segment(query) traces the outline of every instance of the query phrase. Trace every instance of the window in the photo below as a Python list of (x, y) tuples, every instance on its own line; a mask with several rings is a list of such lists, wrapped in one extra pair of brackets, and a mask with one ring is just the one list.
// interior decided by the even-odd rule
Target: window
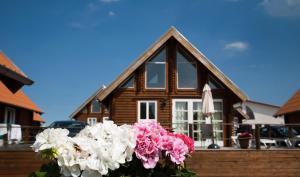
[[(191, 132), (195, 142), (195, 146), (201, 146), (201, 140), (203, 140), (202, 133), (204, 131), (201, 125), (206, 124), (205, 118), (202, 113), (202, 99), (173, 99), (173, 103), (172, 114), (173, 115), (172, 122), (172, 127), (175, 132), (184, 134), (189, 135), (189, 132)], [(215, 139), (220, 146), (223, 146), (223, 117), (222, 100), (218, 99), (214, 99), (215, 112), (212, 120), (214, 131)], [(194, 125), (191, 127), (188, 125), (190, 124)]]
[(163, 89), (165, 88), (166, 76), (166, 51), (164, 48), (163, 50), (159, 52), (156, 56), (149, 60), (146, 64), (146, 73), (145, 71), (146, 78), (145, 82), (146, 86), (146, 88)]
[(193, 89), (197, 88), (197, 71), (196, 62), (194, 62), (187, 58), (178, 51), (177, 52), (177, 88), (188, 89)]
[(132, 76), (124, 82), (121, 86), (121, 88), (134, 88), (134, 77)]
[(91, 111), (92, 113), (96, 113), (100, 112), (101, 105), (100, 107), (101, 103), (99, 102), (100, 101), (96, 99), (92, 102), (91, 107)]
[(222, 85), (210, 76), (208, 78), (208, 83), (211, 89), (222, 89), (223, 88)]
[(87, 121), (87, 123), (91, 126), (97, 123), (97, 118), (88, 118)]
[(157, 118), (157, 102), (155, 101), (138, 101), (138, 119), (141, 120), (156, 120)]
[(6, 123), (13, 124), (17, 123), (15, 121), (17, 120), (15, 120), (16, 118), (16, 110), (14, 108), (6, 107), (5, 112), (5, 120), (4, 122)]

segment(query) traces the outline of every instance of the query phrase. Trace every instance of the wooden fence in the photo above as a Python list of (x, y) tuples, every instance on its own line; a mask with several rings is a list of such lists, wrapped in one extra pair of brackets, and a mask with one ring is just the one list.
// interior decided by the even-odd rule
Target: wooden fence
[[(300, 176), (300, 150), (292, 150), (287, 150), (203, 150), (195, 152), (192, 158), (187, 161), (187, 166), (198, 173), (200, 177), (217, 177), (242, 176), (265, 177), (269, 176), (276, 177), (283, 177)], [(10, 151), (0, 150), (0, 177), (26, 177), (29, 173), (38, 169), (43, 162), (35, 153), (30, 150), (20, 150)]]

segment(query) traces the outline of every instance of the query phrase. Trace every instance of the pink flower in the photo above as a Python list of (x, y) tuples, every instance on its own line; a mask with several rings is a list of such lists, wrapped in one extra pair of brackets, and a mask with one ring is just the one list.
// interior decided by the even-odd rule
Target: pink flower
[(133, 127), (136, 134), (136, 144), (135, 151), (136, 157), (142, 161), (143, 165), (146, 169), (150, 169), (155, 167), (158, 161), (159, 161), (160, 155), (164, 155), (160, 158), (169, 158), (169, 160), (179, 165), (185, 160), (187, 153), (194, 151), (194, 141), (190, 138), (184, 135), (178, 134), (174, 134), (165, 130), (160, 124), (152, 121), (150, 122), (144, 122), (136, 123)]
[(194, 152), (194, 140), (191, 138), (183, 134), (175, 134), (176, 137), (182, 139), (184, 142), (188, 147), (189, 154), (190, 153)]
[(188, 154), (188, 148), (186, 144), (180, 139), (176, 138), (174, 142), (173, 143), (173, 148), (171, 152), (170, 151), (170, 155), (171, 161), (177, 164), (181, 164), (185, 159), (187, 154)]
[(166, 130), (161, 127), (158, 123), (154, 122), (139, 122), (141, 123), (137, 123), (134, 125), (134, 129), (136, 133), (137, 147), (136, 145), (135, 151), (136, 157), (142, 161), (144, 167), (148, 169), (150, 168), (154, 168), (159, 160), (159, 155), (160, 151), (159, 147), (161, 146), (161, 136), (167, 133)]

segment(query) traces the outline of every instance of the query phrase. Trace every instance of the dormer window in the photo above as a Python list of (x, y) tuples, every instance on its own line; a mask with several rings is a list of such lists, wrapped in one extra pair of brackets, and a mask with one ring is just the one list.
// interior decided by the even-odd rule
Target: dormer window
[(196, 89), (197, 87), (197, 71), (196, 62), (191, 60), (192, 59), (188, 58), (179, 51), (177, 51), (177, 61), (176, 59), (177, 65), (177, 88), (182, 89)]
[(99, 100), (96, 99), (92, 102), (91, 107), (91, 113), (99, 113), (100, 112), (100, 108), (101, 102), (100, 104)]
[(128, 77), (130, 78), (126, 80), (121, 86), (121, 88), (134, 88), (134, 77), (132, 76), (130, 77)]
[(155, 56), (148, 61), (146, 62), (145, 75), (146, 76), (145, 83), (146, 88), (155, 89), (165, 89), (166, 81), (166, 52), (165, 48), (162, 50)]

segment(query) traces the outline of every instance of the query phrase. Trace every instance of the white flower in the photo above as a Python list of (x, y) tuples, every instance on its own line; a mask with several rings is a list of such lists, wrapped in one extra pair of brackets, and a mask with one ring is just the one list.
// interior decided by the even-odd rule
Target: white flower
[(80, 175), (83, 177), (95, 177), (105, 175), (111, 170), (119, 169), (120, 165), (132, 160), (132, 156), (136, 145), (135, 135), (132, 127), (128, 125), (118, 126), (111, 121), (105, 121), (104, 123), (100, 123), (95, 125), (86, 127), (73, 138), (67, 137), (68, 133), (66, 130), (60, 129), (48, 129), (37, 136), (37, 140), (32, 147), (37, 151), (49, 148), (55, 148), (57, 151), (57, 162), (61, 170), (61, 175), (76, 177)]
[(47, 129), (37, 135), (35, 143), (31, 146), (34, 150), (36, 152), (41, 151), (46, 149), (55, 148), (59, 147), (67, 142), (69, 137), (67, 136), (69, 133), (70, 132), (66, 129), (62, 129), (60, 128), (56, 129), (50, 128), (51, 129)]

